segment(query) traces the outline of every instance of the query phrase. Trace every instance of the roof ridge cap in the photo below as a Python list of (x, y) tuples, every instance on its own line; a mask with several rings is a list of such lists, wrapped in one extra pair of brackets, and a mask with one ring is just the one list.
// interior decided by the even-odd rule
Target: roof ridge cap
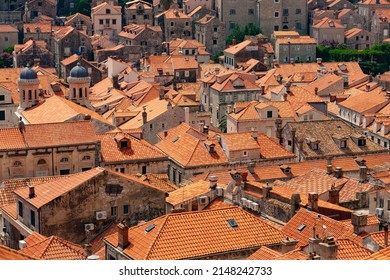
[(152, 243), (148, 249), (148, 252), (145, 257), (145, 259), (146, 261), (151, 254), (154, 246), (156, 245), (157, 241), (157, 240), (160, 236), (161, 232), (168, 220), (169, 216), (170, 215), (166, 215), (165, 218), (165, 219), (158, 231), (158, 233), (154, 239), (153, 243)]

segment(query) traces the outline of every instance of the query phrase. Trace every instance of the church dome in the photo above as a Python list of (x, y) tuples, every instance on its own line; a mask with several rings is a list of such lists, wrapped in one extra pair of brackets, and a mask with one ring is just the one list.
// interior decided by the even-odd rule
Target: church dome
[(88, 77), (88, 73), (86, 69), (80, 65), (80, 63), (79, 62), (76, 66), (71, 69), (70, 73), (70, 77), (75, 78), (83, 78)]
[(30, 67), (25, 67), (21, 72), (19, 78), (20, 76), (20, 79), (28, 80), (37, 79), (38, 77), (37, 78), (37, 73)]

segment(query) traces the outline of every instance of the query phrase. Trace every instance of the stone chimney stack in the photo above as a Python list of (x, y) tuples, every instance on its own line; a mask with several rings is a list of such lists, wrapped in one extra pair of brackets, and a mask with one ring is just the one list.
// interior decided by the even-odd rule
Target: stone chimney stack
[(330, 175), (333, 173), (332, 161), (332, 157), (327, 156), (329, 157), (325, 158), (327, 159), (327, 174)]
[(308, 207), (313, 211), (318, 212), (318, 194), (314, 192), (310, 192), (308, 195)]
[(338, 245), (335, 241), (334, 237), (332, 236), (327, 236), (323, 241), (318, 244), (319, 246), (319, 250), (318, 254), (320, 255), (322, 261), (323, 260), (336, 260), (338, 249)]
[(267, 185), (262, 187), (263, 197), (264, 199), (265, 197), (265, 199), (270, 197), (270, 193), (272, 189), (272, 186), (269, 186), (267, 183)]
[(215, 189), (217, 187), (218, 177), (214, 175), (210, 176), (209, 175), (210, 189)]
[(252, 162), (251, 161), (248, 165), (248, 169), (249, 173), (254, 174), (255, 173), (254, 169), (256, 165), (256, 163)]
[(356, 213), (352, 213), (351, 219), (353, 227), (354, 227), (354, 233), (357, 235), (361, 234), (364, 230), (364, 229), (367, 224), (367, 216), (366, 214), (358, 213), (354, 212)]
[(335, 171), (334, 172), (334, 177), (338, 179), (343, 177), (343, 171), (341, 167), (336, 167)]
[(146, 124), (147, 122), (147, 117), (146, 106), (143, 106), (143, 110), (142, 114), (143, 124)]
[(35, 197), (35, 187), (33, 185), (29, 185), (29, 197), (30, 199)]
[(384, 246), (385, 248), (388, 247), (388, 223), (386, 223), (383, 225), (384, 229)]
[(319, 88), (317, 87), (315, 87), (314, 90), (315, 95), (318, 95), (318, 92)]
[(339, 199), (340, 195), (339, 194), (340, 190), (336, 188), (333, 185), (329, 191), (329, 202), (333, 204), (337, 204), (339, 203)]
[(367, 182), (367, 167), (364, 165), (360, 165), (359, 168), (359, 183), (363, 183)]
[(288, 237), (286, 237), (286, 239), (282, 241), (282, 244), (281, 253), (284, 254), (293, 250), (294, 250), (298, 242), (297, 240), (291, 239)]
[(122, 250), (123, 250), (130, 244), (128, 236), (128, 227), (124, 225), (121, 223), (120, 222), (117, 226), (118, 242), (118, 247)]

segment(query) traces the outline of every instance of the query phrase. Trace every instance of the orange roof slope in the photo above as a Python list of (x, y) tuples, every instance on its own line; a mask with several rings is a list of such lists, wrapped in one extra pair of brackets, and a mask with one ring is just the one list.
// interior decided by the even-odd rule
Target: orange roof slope
[(84, 260), (88, 258), (82, 247), (55, 236), (52, 236), (42, 241), (20, 250), (20, 252), (37, 259), (46, 260)]
[(390, 260), (390, 247), (386, 247), (388, 248), (383, 249), (376, 253), (371, 255), (372, 256), (367, 257), (366, 260)]
[[(211, 139), (207, 139), (207, 135), (200, 133), (187, 124), (183, 123), (178, 126), (168, 131), (168, 135), (163, 140), (156, 144), (156, 147), (160, 149), (175, 161), (184, 166), (214, 165), (228, 163), (228, 159), (219, 144), (217, 140)], [(206, 144), (215, 144), (215, 152), (211, 153), (206, 149)]]
[(2, 245), (0, 243), (0, 260), (34, 260), (35, 258), (29, 256), (24, 254), (21, 252)]
[[(240, 250), (255, 248), (262, 246), (280, 243), (285, 237), (280, 231), (264, 222), (259, 218), (237, 207), (228, 208), (196, 212), (190, 212), (171, 214), (158, 218), (141, 225), (133, 227), (128, 230), (130, 245), (122, 252), (133, 259), (156, 259), (160, 260), (202, 258), (211, 255)], [(118, 246), (117, 233), (106, 238), (107, 242), (115, 247)], [(229, 219), (233, 219), (237, 222), (237, 227), (231, 227), (228, 222)], [(146, 233), (144, 229), (153, 224), (156, 226), (150, 232)]]
[(337, 240), (338, 248), (336, 259), (339, 260), (362, 260), (370, 256), (373, 252), (367, 249), (362, 246), (357, 244), (353, 241), (349, 239), (339, 239)]
[[(351, 225), (346, 225), (345, 223), (334, 220), (330, 218), (308, 210), (300, 209), (282, 229), (283, 233), (299, 241), (297, 246), (304, 246), (308, 244), (309, 238), (313, 236), (313, 227), (315, 227), (316, 231), (320, 238), (324, 238), (327, 236), (332, 235), (337, 239), (341, 237), (352, 235), (353, 230)], [(299, 228), (304, 228), (300, 231)]]
[(103, 173), (105, 169), (98, 167), (84, 172), (73, 174), (55, 181), (42, 184), (35, 186), (35, 197), (29, 198), (29, 188), (22, 188), (15, 191), (15, 194), (19, 196), (24, 199), (28, 200), (29, 204), (30, 204), (38, 209), (39, 208), (50, 202), (54, 199), (72, 190), (80, 185), (85, 182)]
[(278, 252), (264, 246), (263, 246), (247, 258), (249, 260), (274, 260), (274, 259), (282, 256), (282, 254)]
[[(129, 134), (121, 132), (116, 132), (112, 133), (111, 132), (103, 134), (96, 135), (101, 142), (101, 150), (102, 162), (106, 163), (111, 162), (115, 162), (136, 161), (148, 159), (167, 159), (167, 156), (159, 150), (144, 140), (140, 140), (134, 137)], [(120, 148), (115, 140), (119, 138), (126, 138), (130, 143), (128, 148)]]
[(174, 191), (172, 191), (166, 199), (166, 202), (174, 206), (178, 205), (187, 201), (198, 197), (211, 191), (210, 188), (210, 183), (205, 181), (199, 181), (192, 184), (183, 187)]

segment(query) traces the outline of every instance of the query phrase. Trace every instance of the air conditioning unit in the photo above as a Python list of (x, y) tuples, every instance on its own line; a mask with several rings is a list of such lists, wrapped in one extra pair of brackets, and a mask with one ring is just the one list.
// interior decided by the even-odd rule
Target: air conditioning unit
[(376, 216), (378, 217), (382, 217), (383, 215), (383, 208), (376, 208)]
[(97, 212), (96, 213), (96, 220), (102, 220), (107, 219), (107, 215), (106, 211), (99, 211)]
[(223, 189), (220, 187), (216, 187), (216, 194), (218, 197), (222, 197), (223, 195)]
[(253, 207), (252, 206), (253, 201), (252, 201), (248, 199), (246, 203), (246, 207), (249, 208)]
[(90, 231), (94, 230), (94, 224), (90, 223), (91, 224), (85, 224), (85, 231)]
[(207, 204), (208, 202), (208, 196), (200, 196), (198, 200), (199, 200), (199, 204)]
[(247, 199), (245, 198), (241, 198), (241, 206), (244, 207), (246, 206), (246, 203)]

